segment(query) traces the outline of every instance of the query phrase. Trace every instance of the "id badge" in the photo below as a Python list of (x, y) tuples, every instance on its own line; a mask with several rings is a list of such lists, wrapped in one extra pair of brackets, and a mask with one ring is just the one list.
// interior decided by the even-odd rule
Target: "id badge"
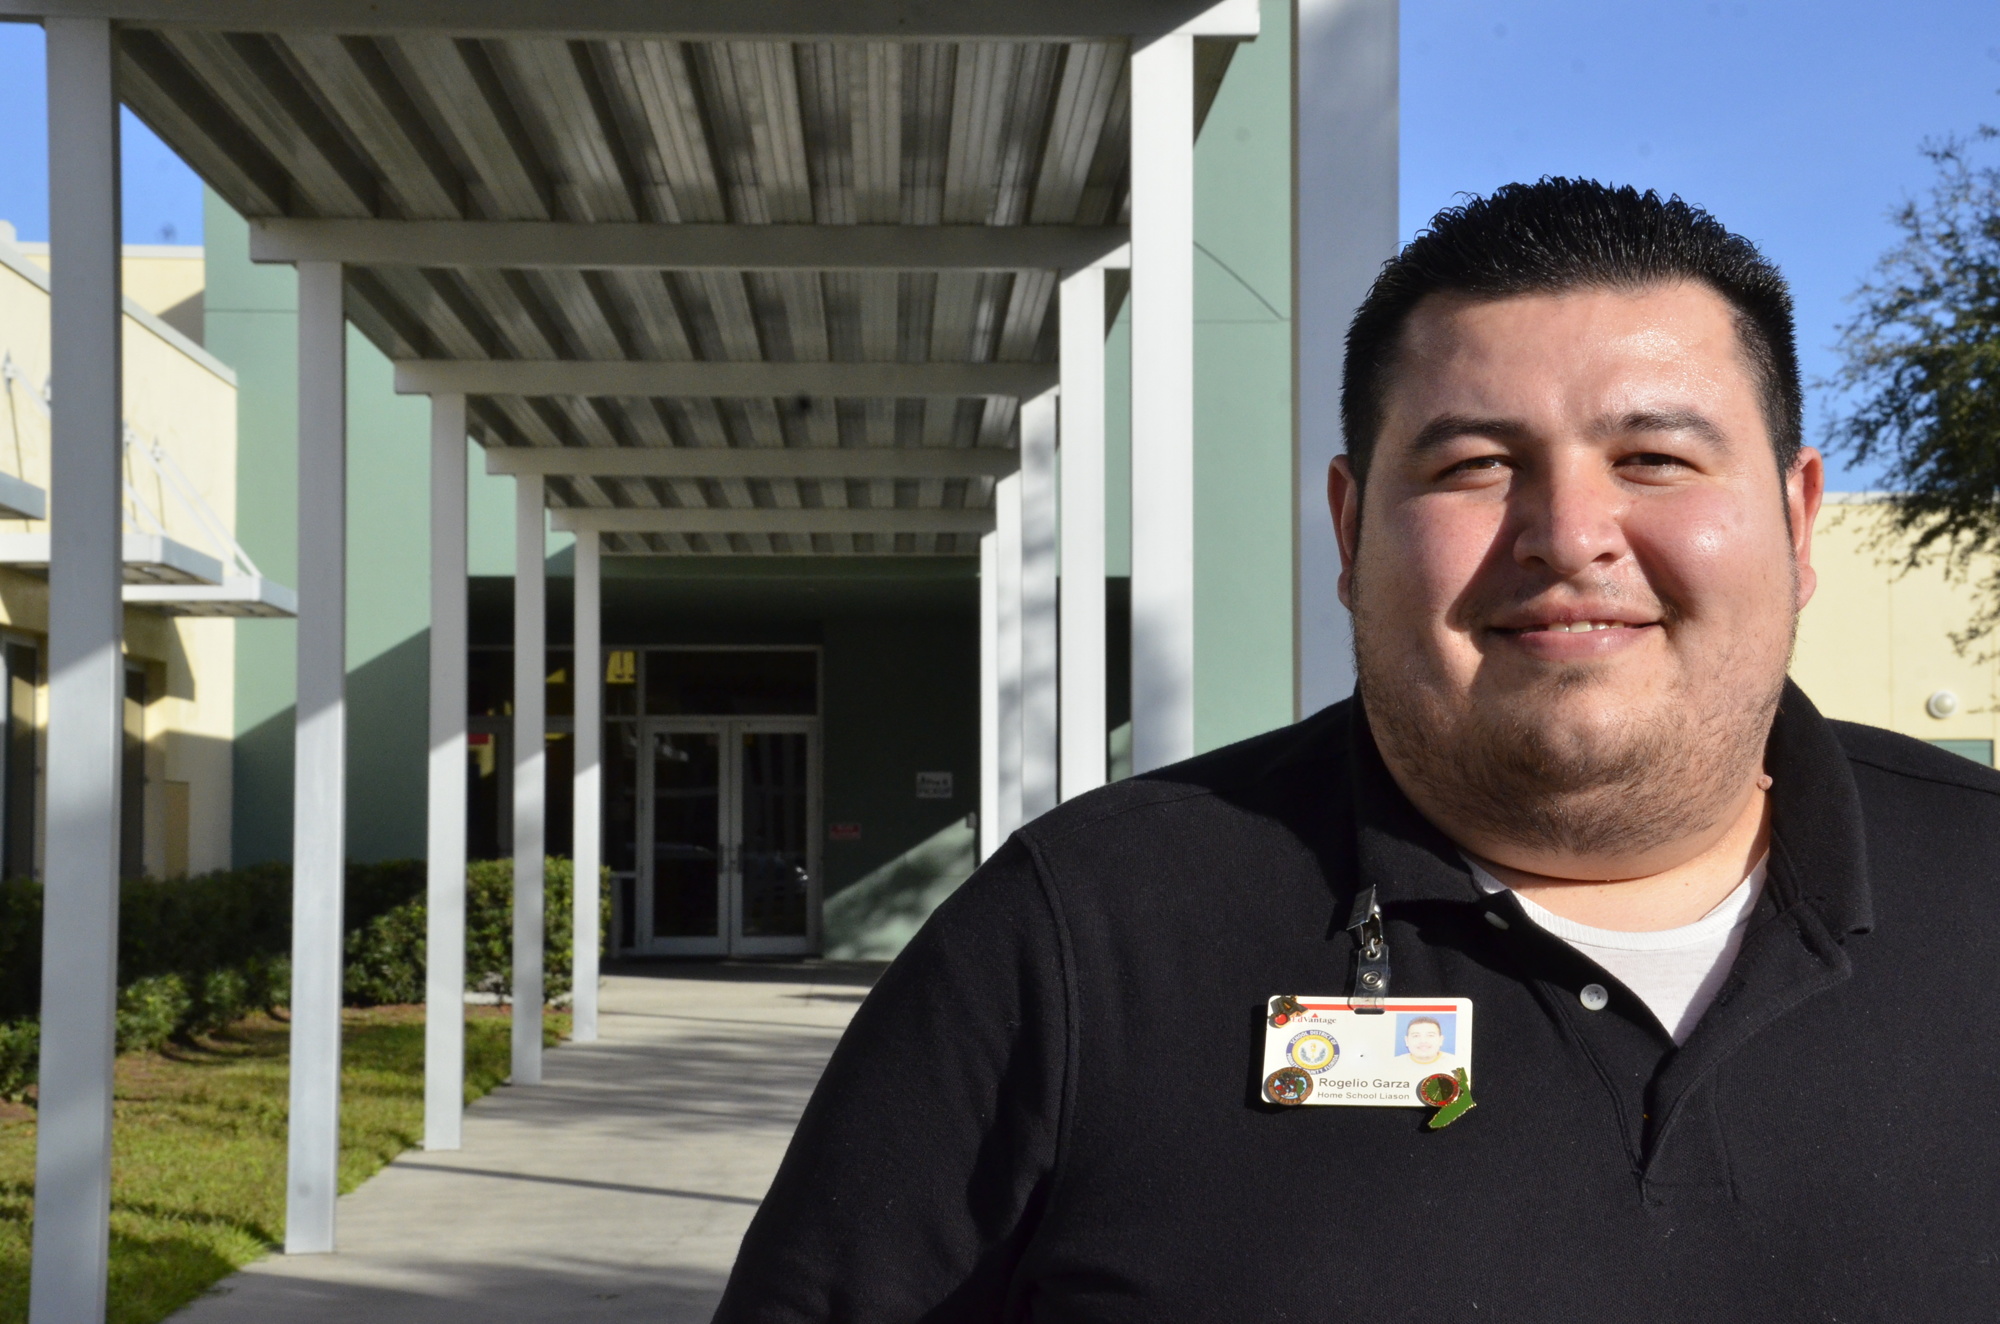
[(1360, 1004), (1339, 996), (1283, 995), (1269, 999), (1263, 1058), (1263, 1095), (1268, 1102), (1289, 1106), (1447, 1107), (1468, 1096), (1472, 1065), (1473, 1005), (1463, 998), (1383, 998)]

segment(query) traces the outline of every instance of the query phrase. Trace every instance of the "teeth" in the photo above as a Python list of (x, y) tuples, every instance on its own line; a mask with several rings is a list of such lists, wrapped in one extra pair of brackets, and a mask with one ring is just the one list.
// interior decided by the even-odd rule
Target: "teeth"
[(1576, 633), (1615, 628), (1620, 628), (1622, 623), (1602, 621), (1587, 621), (1570, 623), (1554, 623), (1544, 627), (1551, 631)]

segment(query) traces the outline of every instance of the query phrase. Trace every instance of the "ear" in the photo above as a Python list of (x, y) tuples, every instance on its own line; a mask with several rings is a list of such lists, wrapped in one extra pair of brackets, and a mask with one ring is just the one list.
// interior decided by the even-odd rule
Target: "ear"
[(1814, 525), (1823, 501), (1825, 474), (1823, 458), (1816, 448), (1803, 446), (1785, 482), (1785, 496), (1798, 575), (1798, 599), (1795, 610), (1803, 610), (1812, 597), (1816, 586), (1816, 574), (1810, 562)]
[(1338, 540), (1341, 568), (1337, 583), (1338, 594), (1342, 604), (1352, 610), (1351, 583), (1358, 552), (1361, 512), (1361, 485), (1354, 473), (1348, 455), (1339, 455), (1330, 463), (1327, 479), (1328, 505)]

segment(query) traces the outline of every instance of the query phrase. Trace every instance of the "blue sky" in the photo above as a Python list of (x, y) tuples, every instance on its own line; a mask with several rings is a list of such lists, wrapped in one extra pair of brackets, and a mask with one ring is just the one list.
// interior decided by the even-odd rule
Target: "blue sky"
[[(2000, 10), (1994, 0), (1770, 0), (1712, 3), (1695, 0), (1405, 0), (1403, 6), (1401, 214), (1405, 237), (1460, 191), (1483, 192), (1511, 180), (1563, 173), (1676, 192), (1755, 241), (1785, 270), (1795, 289), (1802, 356), (1808, 378), (1832, 373), (1837, 326), (1851, 314), (1847, 298), (1897, 236), (1885, 217), (1897, 200), (1921, 193), (1932, 174), (1917, 148), (1925, 138), (2000, 123)], [(1847, 472), (1836, 457), (1835, 487), (1870, 487), (1869, 474)], [(1828, 403), (1822, 397), (1809, 406), (1809, 440), (1822, 433)]]
[[(1580, 175), (1681, 193), (1759, 243), (1787, 271), (1797, 294), (1801, 347), (1809, 377), (1830, 373), (1836, 328), (1848, 314), (1847, 298), (1895, 236), (1885, 216), (1898, 199), (1921, 192), (1931, 173), (1917, 148), (1925, 138), (2000, 122), (2000, 9), (1992, 0), (1517, 0), (1404, 0), (1402, 39), (1402, 227), (1406, 237), (1456, 194), (1551, 173)], [(0, 23), (0, 121), (17, 127), (0, 180), (0, 217), (15, 221), (24, 239), (47, 238), (45, 94), (40, 29)], [(200, 242), (200, 186), (171, 153), (127, 113), (124, 172), (127, 242)], [(1868, 475), (1837, 472), (1836, 486), (1867, 486)], [(1827, 406), (1816, 400), (1809, 424), (1817, 435)]]

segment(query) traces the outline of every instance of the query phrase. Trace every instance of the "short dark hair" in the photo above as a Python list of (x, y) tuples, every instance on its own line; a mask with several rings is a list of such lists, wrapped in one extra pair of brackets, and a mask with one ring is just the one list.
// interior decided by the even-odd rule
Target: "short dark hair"
[(1411, 1019), (1404, 1027), (1404, 1033), (1406, 1037), (1409, 1030), (1420, 1024), (1429, 1024), (1438, 1030), (1442, 1035), (1442, 1027), (1440, 1023), (1435, 1017), (1427, 1015), (1421, 1015)]
[(1449, 292), (1489, 299), (1590, 288), (1629, 289), (1675, 281), (1703, 282), (1727, 300), (1735, 312), (1738, 334), (1758, 382), (1764, 415), (1781, 475), (1789, 473), (1802, 445), (1802, 392), (1788, 286), (1777, 268), (1749, 241), (1682, 199), (1584, 180), (1547, 176), (1532, 184), (1513, 183), (1440, 212), (1379, 274), (1349, 327), (1344, 368), (1341, 418), (1349, 457), (1357, 476), (1364, 479), (1382, 423), (1383, 399), (1406, 321), (1426, 295)]

